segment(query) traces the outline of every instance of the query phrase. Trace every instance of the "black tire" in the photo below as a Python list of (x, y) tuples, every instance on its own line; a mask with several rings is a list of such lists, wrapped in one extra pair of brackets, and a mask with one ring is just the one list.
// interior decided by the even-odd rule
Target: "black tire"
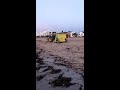
[(65, 42), (67, 42), (67, 39), (65, 39)]

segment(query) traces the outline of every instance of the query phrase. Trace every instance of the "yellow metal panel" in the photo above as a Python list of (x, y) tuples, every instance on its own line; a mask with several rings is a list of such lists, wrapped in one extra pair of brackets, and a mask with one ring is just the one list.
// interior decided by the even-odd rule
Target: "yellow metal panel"
[(65, 42), (66, 36), (66, 34), (56, 34), (56, 38), (57, 38), (59, 42)]

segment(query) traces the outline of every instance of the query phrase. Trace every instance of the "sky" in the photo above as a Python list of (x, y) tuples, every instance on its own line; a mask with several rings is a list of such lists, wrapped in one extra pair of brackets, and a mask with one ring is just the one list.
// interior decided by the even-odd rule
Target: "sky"
[(84, 0), (36, 0), (36, 31), (41, 31), (48, 30), (52, 31), (61, 32), (62, 30), (65, 31), (73, 31), (75, 32), (84, 31)]

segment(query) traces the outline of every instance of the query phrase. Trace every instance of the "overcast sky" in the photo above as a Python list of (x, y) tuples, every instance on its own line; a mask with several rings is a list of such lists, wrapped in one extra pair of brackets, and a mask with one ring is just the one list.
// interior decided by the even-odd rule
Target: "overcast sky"
[(52, 31), (76, 31), (74, 32), (83, 31), (84, 29), (84, 0), (36, 0), (36, 31), (39, 31), (48, 30), (48, 29)]

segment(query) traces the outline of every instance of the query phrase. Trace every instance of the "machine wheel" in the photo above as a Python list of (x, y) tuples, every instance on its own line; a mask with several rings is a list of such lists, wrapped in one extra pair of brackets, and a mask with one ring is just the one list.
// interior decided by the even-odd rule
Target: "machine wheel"
[(65, 39), (65, 42), (67, 42), (67, 39)]

